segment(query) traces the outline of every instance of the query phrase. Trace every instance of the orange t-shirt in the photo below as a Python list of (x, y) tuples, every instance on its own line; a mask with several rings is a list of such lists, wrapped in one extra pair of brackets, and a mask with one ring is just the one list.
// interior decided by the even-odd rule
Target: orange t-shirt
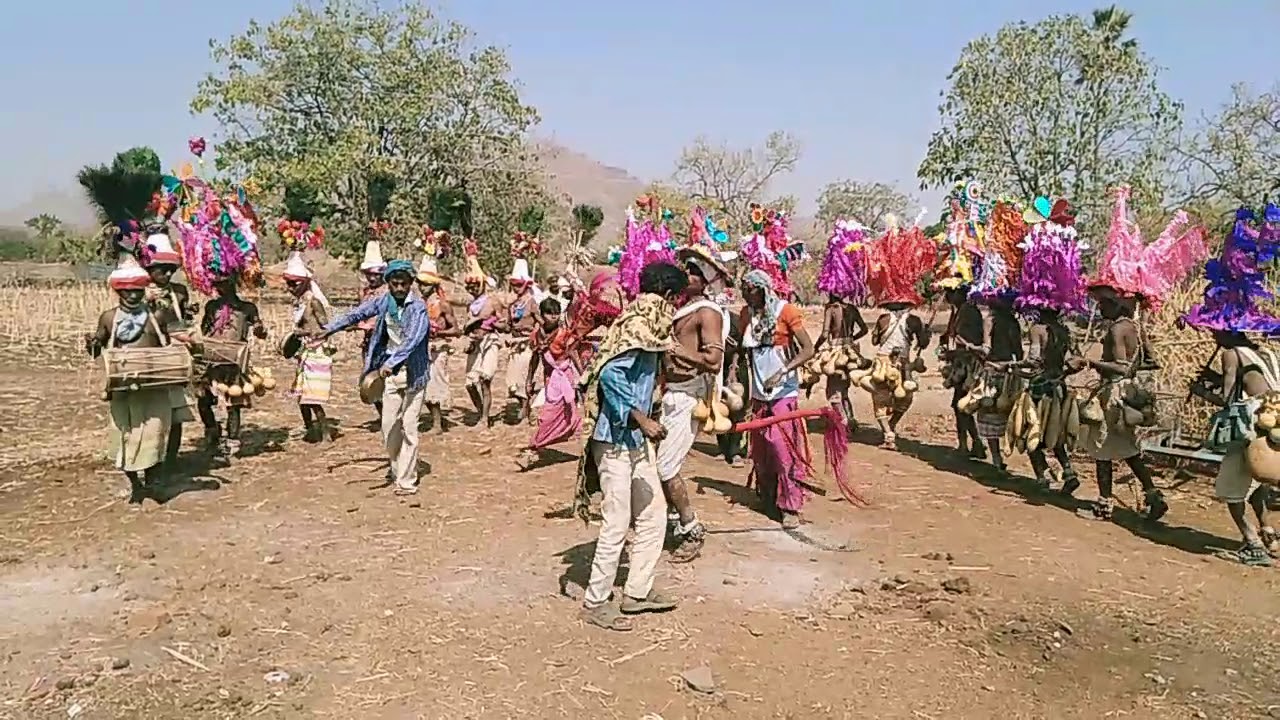
[[(775, 329), (773, 341), (773, 347), (789, 347), (797, 332), (803, 328), (804, 322), (803, 312), (795, 304), (787, 303), (780, 312)], [(752, 311), (749, 307), (743, 306), (740, 317), (740, 327), (746, 328)]]

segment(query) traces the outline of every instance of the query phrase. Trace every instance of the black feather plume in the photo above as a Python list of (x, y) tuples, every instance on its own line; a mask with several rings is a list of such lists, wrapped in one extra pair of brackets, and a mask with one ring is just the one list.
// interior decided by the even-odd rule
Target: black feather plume
[(368, 179), (367, 191), (368, 199), (368, 210), (370, 219), (376, 221), (385, 220), (387, 211), (397, 186), (397, 181), (395, 177), (386, 173), (376, 173)]

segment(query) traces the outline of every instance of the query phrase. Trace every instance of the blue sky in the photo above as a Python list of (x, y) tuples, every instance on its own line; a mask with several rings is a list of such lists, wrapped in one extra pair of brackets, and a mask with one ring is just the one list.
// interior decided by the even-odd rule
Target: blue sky
[[(650, 0), (644, 3), (593, 1), (452, 0), (439, 7), (474, 30), (479, 41), (506, 47), (527, 98), (544, 117), (538, 133), (647, 180), (668, 176), (680, 148), (700, 133), (735, 144), (758, 142), (772, 129), (790, 130), (805, 144), (799, 171), (780, 182), (777, 191), (797, 193), (808, 210), (825, 182), (842, 177), (888, 181), (914, 191), (916, 167), (937, 121), (935, 107), (947, 73), (967, 40), (1010, 21), (1066, 12), (1085, 12), (1104, 3), (1075, 0), (958, 2), (939, 0), (876, 2), (717, 0)], [(190, 117), (187, 107), (196, 83), (209, 68), (207, 41), (240, 32), (251, 17), (267, 22), (287, 12), (292, 0), (222, 0), (206, 3), (147, 0), (23, 0), (6, 5), (0, 40), (0, 210), (18, 205), (44, 190), (73, 188), (77, 167), (138, 143), (155, 146), (168, 166), (182, 160), (188, 135), (215, 133), (209, 120)], [(1280, 64), (1280, 47), (1265, 30), (1280, 20), (1280, 4), (1272, 0), (1129, 0), (1121, 5), (1136, 15), (1132, 33), (1164, 69), (1163, 86), (1195, 115), (1226, 100), (1233, 81), (1268, 86)], [(1255, 28), (1251, 39), (1234, 28)]]

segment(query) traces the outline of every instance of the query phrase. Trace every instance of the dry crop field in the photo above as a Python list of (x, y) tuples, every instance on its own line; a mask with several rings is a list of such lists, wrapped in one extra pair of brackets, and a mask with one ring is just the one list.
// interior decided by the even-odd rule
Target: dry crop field
[[(111, 301), (97, 286), (0, 291), (0, 718), (667, 718), (1280, 718), (1276, 571), (1242, 568), (1213, 557), (1215, 548), (1233, 547), (1233, 530), (1202, 478), (1168, 469), (1163, 479), (1174, 507), (1163, 526), (1151, 529), (1123, 510), (1112, 525), (1083, 520), (1065, 503), (951, 457), (947, 399), (932, 374), (903, 430), (898, 454), (878, 450), (870, 433), (852, 448), (852, 466), (870, 509), (815, 497), (806, 512), (811, 546), (783, 533), (761, 514), (744, 475), (713, 456), (714, 443), (701, 442), (686, 467), (699, 511), (712, 530), (703, 557), (691, 565), (661, 565), (659, 583), (684, 600), (679, 611), (641, 619), (631, 634), (610, 634), (579, 623), (577, 610), (592, 551), (595, 530), (565, 516), (578, 448), (569, 443), (544, 466), (519, 474), (513, 461), (528, 427), (472, 428), (459, 381), (448, 435), (423, 435), (423, 493), (401, 500), (384, 487), (379, 437), (366, 426), (373, 412), (356, 400), (354, 338), (343, 341), (331, 413), (342, 422), (343, 436), (330, 445), (303, 445), (296, 407), (278, 390), (248, 411), (242, 452), (229, 468), (209, 468), (190, 425), (181, 466), (166, 486), (167, 503), (131, 508), (122, 500), (123, 479), (104, 462), (105, 406), (97, 398), (97, 367), (76, 352), (77, 338)], [(288, 319), (285, 306), (271, 301), (263, 306), (276, 337)], [(256, 356), (285, 378), (288, 369), (263, 343)], [(448, 359), (460, 381), (461, 358)]]

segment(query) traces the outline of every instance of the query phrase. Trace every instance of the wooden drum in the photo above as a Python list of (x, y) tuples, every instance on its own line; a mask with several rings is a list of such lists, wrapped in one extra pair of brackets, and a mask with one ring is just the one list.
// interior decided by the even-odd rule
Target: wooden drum
[(109, 391), (134, 390), (161, 387), (184, 386), (192, 380), (192, 358), (186, 347), (178, 345), (150, 348), (108, 348), (103, 350), (102, 355), (106, 376), (106, 386)]
[(200, 350), (196, 355), (198, 363), (208, 367), (223, 366), (236, 366), (242, 373), (248, 370), (250, 359), (250, 347), (248, 343), (222, 339), (206, 338), (200, 341)]

